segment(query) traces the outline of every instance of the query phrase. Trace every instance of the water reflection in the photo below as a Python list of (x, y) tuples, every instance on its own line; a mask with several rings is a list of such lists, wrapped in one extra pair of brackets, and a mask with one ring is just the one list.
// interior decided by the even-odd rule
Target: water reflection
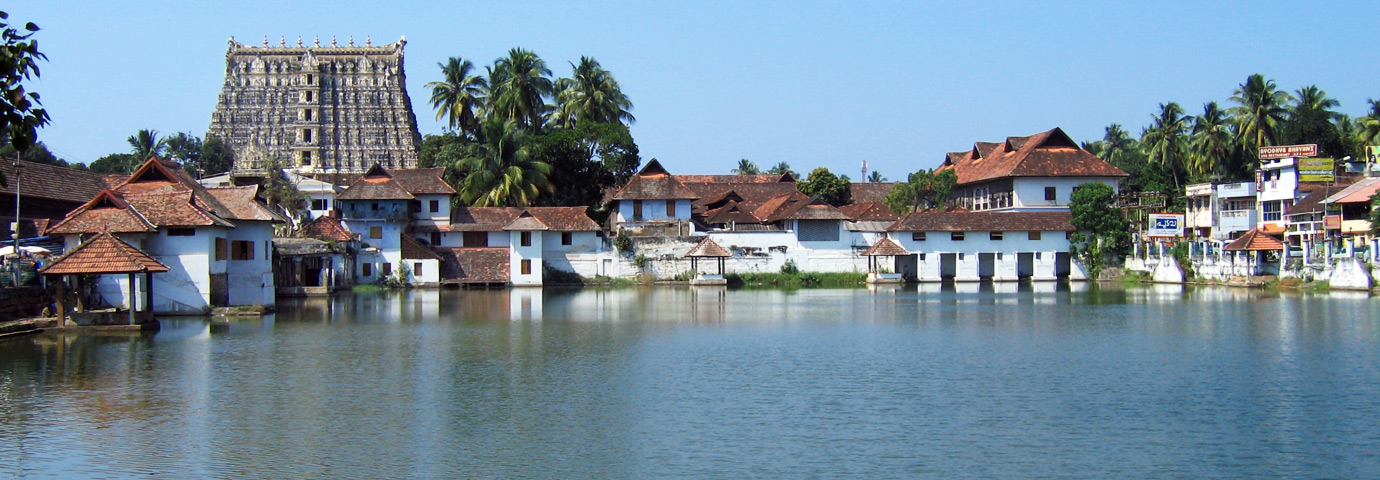
[(956, 477), (1362, 477), (1380, 469), (1380, 337), (1376, 301), (1365, 295), (1290, 295), (1238, 289), (1027, 283), (898, 285), (845, 290), (730, 290), (719, 287), (547, 290), (412, 291), (286, 301), (275, 314), (249, 318), (167, 319), (157, 334), (80, 336), (44, 335), (0, 340), (0, 456), (0, 476), (150, 477), (348, 477), (603, 478)]

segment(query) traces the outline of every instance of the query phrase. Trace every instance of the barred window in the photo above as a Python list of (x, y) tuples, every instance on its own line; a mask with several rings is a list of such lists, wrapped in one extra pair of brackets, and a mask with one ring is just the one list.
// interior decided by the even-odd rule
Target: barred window
[(839, 229), (836, 221), (822, 220), (800, 220), (798, 230), (798, 237), (800, 241), (839, 241)]

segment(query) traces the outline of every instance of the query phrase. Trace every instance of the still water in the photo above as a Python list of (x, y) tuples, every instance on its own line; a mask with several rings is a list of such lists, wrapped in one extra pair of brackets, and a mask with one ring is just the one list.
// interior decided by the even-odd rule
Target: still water
[(1282, 295), (1249, 290), (1062, 286), (927, 285), (875, 290), (736, 290), (679, 288), (414, 292), (284, 301), (276, 314), (217, 323), (200, 318), (167, 318), (157, 334), (65, 336), (41, 335), (0, 340), (0, 478), (1286, 478), (1380, 478), (1380, 300), (1362, 294)]

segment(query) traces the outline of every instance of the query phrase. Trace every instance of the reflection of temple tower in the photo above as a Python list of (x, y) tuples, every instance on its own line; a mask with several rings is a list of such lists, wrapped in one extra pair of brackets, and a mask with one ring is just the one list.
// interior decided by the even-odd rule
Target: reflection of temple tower
[[(246, 46), (231, 38), (226, 56), (226, 78), (207, 134), (223, 138), (236, 152), (234, 174), (242, 176), (261, 176), (264, 163), (274, 158), (304, 173), (319, 172), (361, 173), (377, 162), (387, 168), (416, 168), (420, 138), (405, 86), (403, 54), (405, 39), (391, 44), (355, 46), (352, 38), (346, 46), (338, 46), (333, 38), (330, 46), (303, 46), (299, 38), (296, 46), (287, 46), (284, 40), (277, 46)], [(250, 160), (249, 149), (262, 148), (262, 158)]]

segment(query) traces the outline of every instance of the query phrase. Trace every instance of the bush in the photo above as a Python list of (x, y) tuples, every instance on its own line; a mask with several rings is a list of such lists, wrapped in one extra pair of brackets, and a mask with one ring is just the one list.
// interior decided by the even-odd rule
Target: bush
[(785, 263), (781, 268), (780, 273), (784, 275), (797, 275), (800, 271), (796, 263), (792, 260), (788, 259)]
[(621, 252), (631, 252), (633, 247), (632, 242), (626, 230), (620, 229), (618, 233), (613, 240), (613, 244), (616, 249)]

